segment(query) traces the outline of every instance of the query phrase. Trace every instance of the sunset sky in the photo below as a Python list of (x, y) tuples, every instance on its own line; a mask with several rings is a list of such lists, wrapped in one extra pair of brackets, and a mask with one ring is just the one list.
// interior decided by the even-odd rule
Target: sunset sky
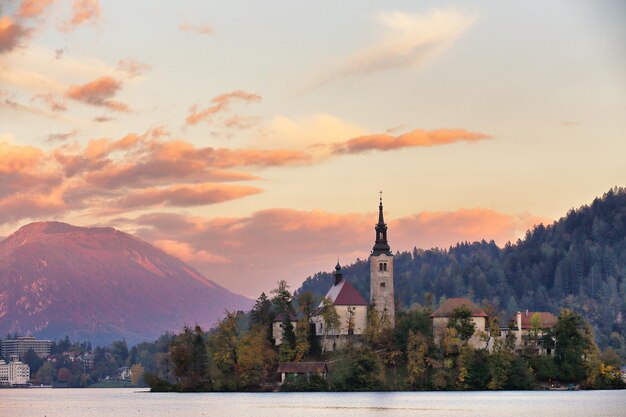
[(500, 246), (521, 236), (533, 224), (550, 222), (617, 185), (626, 186), (626, 5), (623, 1), (438, 2), (424, 1), (252, 1), (0, 0), (0, 237), (32, 221), (57, 220), (84, 226), (110, 226), (132, 233), (185, 260), (224, 287), (254, 298), (285, 278), (295, 290), (307, 275), (332, 268), (338, 256), (343, 264), (367, 257), (373, 243), (379, 192), (382, 188), (392, 250), (445, 247), (462, 240), (494, 239)]

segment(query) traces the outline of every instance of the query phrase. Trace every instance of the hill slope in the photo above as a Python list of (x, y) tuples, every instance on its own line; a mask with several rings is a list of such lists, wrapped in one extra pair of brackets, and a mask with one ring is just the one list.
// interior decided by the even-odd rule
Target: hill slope
[(218, 320), (225, 310), (250, 308), (251, 301), (245, 297), (232, 293), (204, 277), (190, 266), (157, 248), (130, 235), (111, 228), (82, 228), (56, 222), (42, 222), (26, 225), (0, 243), (0, 334), (31, 332), (38, 336), (55, 338), (67, 334), (76, 339), (104, 343), (124, 337), (131, 343), (155, 338), (167, 330), (179, 330), (184, 324), (208, 326)]
[[(414, 303), (425, 304), (425, 292), (433, 293), (435, 301), (443, 297), (467, 296), (482, 304), (492, 304), (501, 316), (508, 319), (517, 309), (545, 310), (557, 313), (561, 307), (571, 308), (583, 314), (594, 325), (598, 342), (603, 347), (610, 345), (621, 350), (626, 357), (626, 262), (626, 188), (614, 188), (591, 204), (569, 212), (566, 216), (546, 227), (540, 225), (527, 232), (524, 239), (500, 249), (494, 242), (460, 243), (448, 249), (415, 250), (396, 254), (394, 266), (395, 278), (395, 293), (400, 306), (407, 307)], [(354, 264), (345, 268), (344, 276), (369, 300), (369, 271), (367, 261), (358, 260)], [(309, 290), (319, 295), (324, 294), (333, 280), (329, 273), (318, 273), (305, 281), (299, 291)], [(389, 230), (390, 241), (393, 246), (393, 230)]]

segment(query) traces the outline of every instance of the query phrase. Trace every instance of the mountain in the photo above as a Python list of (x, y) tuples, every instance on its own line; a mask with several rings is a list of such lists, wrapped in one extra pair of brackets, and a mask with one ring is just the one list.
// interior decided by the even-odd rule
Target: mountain
[(206, 278), (189, 265), (153, 246), (130, 235), (111, 228), (85, 228), (57, 222), (40, 222), (26, 225), (0, 242), (0, 335), (16, 332), (20, 334), (29, 333), (42, 337), (57, 338), (66, 334), (76, 340), (89, 340), (98, 344), (124, 338), (130, 343), (154, 339), (166, 331), (179, 331), (184, 324), (208, 327), (220, 319), (225, 310), (248, 309), (252, 303), (250, 299), (233, 293)]
[[(415, 303), (426, 304), (426, 293), (432, 293), (435, 304), (443, 297), (468, 297), (483, 305), (491, 305), (501, 318), (501, 324), (508, 325), (508, 320), (517, 310), (550, 311), (557, 314), (563, 306), (577, 311), (593, 324), (598, 344), (602, 347), (613, 346), (626, 358), (626, 345), (624, 341), (626, 334), (626, 189), (616, 187), (588, 205), (569, 211), (566, 216), (548, 226), (540, 225), (527, 232), (524, 238), (500, 248), (493, 242), (459, 243), (447, 249), (415, 249), (410, 252), (396, 252), (394, 264), (394, 281), (397, 304), (405, 309)], [(344, 277), (369, 300), (369, 269), (367, 260), (358, 260), (353, 264), (344, 268)], [(319, 296), (325, 293), (332, 283), (332, 276), (328, 273), (318, 273), (306, 280), (298, 291), (311, 291)], [(389, 238), (393, 246), (393, 229), (389, 229)]]

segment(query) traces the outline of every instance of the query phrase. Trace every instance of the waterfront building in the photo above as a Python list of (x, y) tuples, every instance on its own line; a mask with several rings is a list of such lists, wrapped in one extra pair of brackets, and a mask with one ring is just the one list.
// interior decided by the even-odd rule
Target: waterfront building
[(41, 340), (31, 336), (19, 336), (15, 339), (7, 339), (2, 341), (2, 356), (9, 360), (15, 358), (22, 359), (24, 354), (31, 348), (39, 357), (44, 358), (49, 357), (52, 342), (49, 340)]
[(30, 369), (28, 365), (18, 361), (12, 361), (7, 364), (4, 360), (0, 360), (0, 386), (7, 386), (11, 387), (26, 386), (29, 384), (30, 374)]

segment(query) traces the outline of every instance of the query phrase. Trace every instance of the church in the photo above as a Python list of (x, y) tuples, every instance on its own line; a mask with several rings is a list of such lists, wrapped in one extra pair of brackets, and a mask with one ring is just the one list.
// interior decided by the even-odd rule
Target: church
[(393, 271), (393, 255), (387, 239), (388, 228), (384, 221), (382, 197), (381, 193), (379, 208), (378, 222), (375, 227), (376, 236), (374, 245), (369, 257), (370, 271), (370, 297), (369, 304), (363, 297), (349, 282), (344, 279), (339, 261), (335, 267), (333, 284), (324, 297), (331, 302), (334, 307), (338, 317), (338, 324), (328, 326), (324, 318), (324, 299), (320, 303), (314, 311), (310, 319), (315, 326), (316, 335), (320, 337), (322, 346), (326, 352), (345, 345), (350, 339), (357, 343), (365, 332), (367, 325), (368, 308), (376, 310), (378, 320), (386, 326), (395, 327), (394, 313), (395, 309)]

